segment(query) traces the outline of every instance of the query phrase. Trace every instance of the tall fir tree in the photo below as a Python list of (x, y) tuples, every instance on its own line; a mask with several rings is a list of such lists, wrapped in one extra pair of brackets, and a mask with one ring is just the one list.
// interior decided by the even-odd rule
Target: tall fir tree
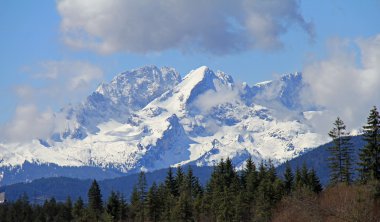
[(108, 199), (106, 206), (106, 211), (108, 215), (109, 215), (111, 220), (115, 222), (120, 220), (121, 212), (120, 214), (121, 208), (120, 199), (118, 195), (113, 191), (112, 191)]
[(359, 169), (360, 177), (363, 182), (367, 182), (369, 180), (373, 179), (380, 180), (380, 116), (376, 106), (371, 109), (368, 119), (367, 117), (367, 124), (363, 128), (364, 132), (363, 135), (363, 139), (367, 142), (365, 146), (361, 149), (359, 156), (360, 160), (359, 165)]
[(170, 167), (169, 167), (166, 178), (165, 179), (165, 185), (167, 190), (169, 191), (171, 195), (175, 196), (176, 194), (176, 183), (173, 173), (173, 169)]
[(183, 222), (187, 222), (194, 221), (193, 219), (193, 215), (192, 200), (188, 192), (185, 192), (181, 193), (178, 199), (175, 204), (172, 215), (172, 220), (174, 221)]
[(352, 146), (349, 135), (346, 131), (346, 127), (343, 121), (338, 117), (333, 124), (334, 126), (332, 130), (327, 134), (333, 139), (333, 145), (327, 148), (330, 154), (328, 159), (330, 171), (330, 183), (332, 184), (341, 183), (343, 182), (349, 185), (352, 181), (352, 167), (353, 157), (352, 159), (353, 151)]
[(184, 182), (186, 191), (189, 192), (190, 196), (190, 197), (195, 198), (199, 195), (202, 195), (203, 191), (198, 178), (194, 176), (191, 166), (189, 166), (185, 178)]
[(310, 190), (316, 193), (320, 193), (322, 190), (323, 189), (319, 179), (316, 173), (314, 168), (312, 168), (309, 173), (308, 176), (308, 183)]
[(119, 196), (120, 208), (120, 220), (122, 221), (126, 221), (128, 217), (129, 213), (129, 207), (127, 201), (126, 202), (124, 195), (122, 194), (117, 195)]
[(154, 182), (150, 188), (147, 194), (146, 203), (148, 220), (154, 222), (159, 221), (161, 212), (161, 205), (159, 197), (157, 184)]
[(67, 197), (66, 201), (63, 207), (62, 218), (65, 221), (72, 221), (73, 219), (73, 215), (72, 213), (73, 209), (72, 202), (70, 197)]
[(84, 203), (81, 197), (79, 197), (75, 203), (73, 209), (73, 213), (72, 213), (75, 219), (79, 221), (83, 217), (84, 213)]
[(145, 202), (147, 194), (147, 185), (145, 173), (142, 170), (139, 175), (137, 186), (138, 193), (139, 197), (139, 208), (138, 212), (139, 214), (137, 215), (138, 221), (145, 221), (145, 213), (146, 215), (145, 208)]
[(308, 179), (309, 175), (309, 171), (307, 167), (306, 162), (303, 162), (303, 164), (301, 170), (301, 186), (305, 187), (306, 186), (308, 185), (309, 177)]
[(295, 172), (295, 188), (299, 188), (302, 187), (302, 180), (301, 171), (298, 165), (297, 166)]
[(244, 193), (240, 194), (242, 199), (243, 197), (244, 202), (242, 207), (245, 208), (244, 211), (243, 220), (248, 220), (248, 218), (253, 218), (254, 213), (253, 208), (254, 210), (254, 203), (256, 196), (257, 192), (257, 188), (259, 184), (258, 175), (258, 173), (255, 165), (250, 157), (247, 161), (245, 169), (243, 170), (242, 179), (243, 187), (245, 187)]
[(135, 185), (131, 194), (130, 201), (130, 215), (129, 215), (131, 220), (134, 221), (141, 221), (141, 219), (139, 218), (141, 214), (141, 204), (142, 204), (140, 200), (140, 196), (137, 187), (137, 185)]
[(98, 184), (96, 180), (93, 180), (92, 184), (88, 192), (88, 202), (89, 200), (88, 206), (90, 213), (94, 216), (96, 220), (99, 220), (103, 210), (103, 205), (101, 192)]
[(290, 194), (292, 192), (294, 185), (294, 177), (292, 171), (292, 170), (288, 161), (287, 161), (285, 166), (286, 166), (284, 174), (284, 189), (286, 194)]
[(175, 189), (174, 196), (178, 198), (180, 194), (181, 190), (180, 190), (185, 178), (185, 175), (183, 171), (181, 166), (178, 166), (176, 171), (175, 182)]

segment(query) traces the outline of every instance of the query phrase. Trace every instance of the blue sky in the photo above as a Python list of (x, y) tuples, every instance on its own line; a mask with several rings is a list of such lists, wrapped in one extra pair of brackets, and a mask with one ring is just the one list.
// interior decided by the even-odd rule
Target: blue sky
[[(240, 21), (259, 17), (268, 13), (276, 23), (269, 24), (269, 32), (260, 33), (260, 27), (254, 25), (245, 27), (254, 30), (248, 34), (235, 33), (230, 39), (221, 35), (212, 35), (224, 25), (219, 25), (219, 11), (228, 11), (228, 3), (224, 7), (211, 0), (203, 7), (211, 12), (210, 18), (196, 19), (197, 15), (172, 27), (170, 22), (157, 24), (164, 25), (158, 29), (151, 27), (149, 22), (142, 22), (141, 18), (152, 12), (148, 5), (130, 3), (121, 3), (117, 0), (104, 4), (100, 1), (94, 1), (87, 5), (83, 5), (74, 0), (53, 1), (49, 0), (30, 1), (10, 0), (1, 0), (0, 5), (0, 62), (0, 123), (9, 122), (13, 117), (18, 106), (34, 104), (39, 110), (51, 109), (55, 110), (69, 102), (78, 102), (88, 93), (95, 89), (96, 85), (102, 81), (108, 81), (119, 72), (150, 64), (175, 67), (183, 77), (187, 72), (202, 65), (206, 65), (215, 70), (221, 70), (233, 76), (236, 81), (245, 81), (250, 84), (275, 78), (279, 74), (302, 71), (312, 64), (327, 58), (332, 44), (348, 41), (347, 49), (359, 54), (359, 49), (355, 41), (374, 37), (380, 33), (380, 2), (376, 0), (339, 0), (272, 1), (276, 4), (276, 8), (251, 6), (253, 10), (236, 7), (230, 16)], [(67, 93), (47, 93), (52, 85), (63, 92), (66, 88), (62, 82), (68, 81), (76, 75), (73, 66), (84, 72), (89, 70), (97, 75), (89, 75), (82, 89), (76, 88)], [(166, 11), (158, 9), (158, 19), (170, 19), (181, 14), (202, 13), (202, 9), (187, 5), (178, 4), (170, 8), (174, 12), (169, 16), (164, 16)], [(110, 17), (102, 29), (92, 27), (88, 18), (81, 18), (81, 9), (75, 7), (84, 7), (83, 14), (97, 12)], [(122, 6), (140, 9), (139, 13), (120, 14), (120, 19), (105, 9), (114, 10), (113, 2)], [(168, 44), (163, 38), (157, 42), (148, 39), (145, 45), (144, 39), (147, 29), (158, 35), (162, 34), (165, 38), (173, 38), (173, 45)], [(123, 29), (136, 23), (141, 27), (142, 36), (129, 35), (126, 31), (118, 33), (118, 29)], [(199, 45), (193, 45), (191, 36), (194, 32), (185, 28), (193, 28), (202, 25), (197, 33), (203, 39)], [(229, 46), (233, 37), (240, 41), (248, 41), (241, 47)], [(84, 25), (84, 37), (72, 32), (73, 28)], [(94, 40), (95, 46), (83, 44), (80, 38)], [(177, 33), (182, 30), (190, 36), (184, 44), (183, 35)], [(239, 18), (239, 12), (247, 13), (247, 18)], [(99, 46), (98, 41), (105, 41), (108, 47)], [(222, 43), (213, 46), (212, 38)], [(263, 41), (272, 38), (276, 38), (268, 43)], [(64, 30), (64, 20), (69, 30)], [(285, 4), (283, 11), (277, 10)], [(170, 35), (164, 33), (167, 28)], [(246, 38), (255, 38), (254, 42)], [(53, 71), (54, 77), (48, 73)], [(76, 20), (78, 15), (82, 20)], [(239, 26), (234, 27), (239, 32)]]

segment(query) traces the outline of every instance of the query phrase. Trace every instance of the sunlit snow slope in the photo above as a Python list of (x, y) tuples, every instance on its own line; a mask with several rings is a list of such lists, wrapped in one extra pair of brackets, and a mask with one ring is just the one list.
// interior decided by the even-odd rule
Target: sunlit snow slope
[[(312, 106), (302, 107), (298, 97), (303, 86), (301, 73), (285, 75), (279, 79), (250, 86), (245, 83), (235, 84), (232, 77), (220, 71), (216, 72), (204, 66), (192, 71), (183, 78), (172, 68), (158, 68), (153, 65), (119, 74), (108, 84), (102, 84), (80, 105), (64, 107), (57, 115), (57, 119), (64, 119), (61, 129), (53, 133), (50, 138), (38, 138), (28, 143), (0, 143), (0, 166), (4, 170), (20, 167), (26, 162), (33, 164), (52, 164), (62, 167), (96, 167), (106, 170), (110, 169), (125, 173), (147, 170), (153, 170), (181, 164), (212, 165), (223, 158), (231, 158), (239, 167), (249, 155), (256, 161), (270, 158), (276, 163), (295, 157), (309, 149), (326, 142), (325, 136), (314, 133), (303, 113), (314, 111)], [(287, 111), (290, 115), (285, 118)]]

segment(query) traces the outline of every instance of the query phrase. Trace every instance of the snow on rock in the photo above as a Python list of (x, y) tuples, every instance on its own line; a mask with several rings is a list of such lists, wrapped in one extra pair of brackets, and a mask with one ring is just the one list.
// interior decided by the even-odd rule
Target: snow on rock
[[(298, 96), (303, 85), (301, 73), (287, 75), (276, 80), (257, 84), (251, 87), (247, 84), (239, 85), (233, 82), (232, 77), (220, 71), (215, 73), (209, 68), (204, 66), (192, 71), (181, 80), (179, 74), (172, 68), (158, 68), (154, 66), (149, 66), (119, 74), (108, 84), (104, 83), (80, 105), (65, 107), (57, 116), (66, 116), (66, 128), (61, 132), (57, 132), (50, 138), (17, 144), (0, 144), (0, 166), (20, 166), (26, 161), (39, 164), (52, 163), (62, 166), (92, 166), (104, 168), (116, 169), (121, 172), (135, 172), (141, 170), (153, 170), (183, 164), (212, 165), (222, 159), (231, 158), (238, 167), (243, 165), (245, 160), (250, 156), (257, 162), (263, 159), (272, 159), (276, 164), (292, 158), (327, 141), (326, 136), (315, 133), (308, 123), (308, 118), (315, 110), (306, 109), (299, 104)], [(280, 104), (295, 115), (288, 118), (279, 118), (273, 103)]]
[[(66, 133), (61, 136), (64, 140), (69, 134), (72, 138), (83, 139), (90, 133), (95, 133), (99, 131), (97, 125), (112, 120), (116, 120), (120, 122), (124, 122), (128, 121), (131, 113), (139, 110), (146, 106), (149, 102), (162, 95), (166, 91), (171, 89), (181, 81), (180, 75), (172, 68), (164, 67), (160, 69), (155, 66), (148, 66), (125, 72), (118, 75), (108, 84), (104, 83), (100, 84), (96, 91), (89, 96), (83, 103), (75, 107), (67, 107), (61, 111), (66, 114), (70, 120), (74, 120), (73, 126), (67, 127)], [(56, 137), (55, 141), (61, 141), (60, 135)]]

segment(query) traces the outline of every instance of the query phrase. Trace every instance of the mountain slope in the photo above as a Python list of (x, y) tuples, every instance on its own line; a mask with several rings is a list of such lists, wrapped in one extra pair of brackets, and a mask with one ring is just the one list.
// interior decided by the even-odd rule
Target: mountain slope
[[(301, 168), (303, 164), (306, 164), (308, 168), (314, 168), (321, 181), (322, 185), (327, 185), (329, 180), (329, 173), (330, 173), (327, 160), (330, 155), (328, 148), (333, 145), (331, 141), (314, 149), (304, 154), (290, 160), (289, 161), (290, 166), (294, 171), (297, 167)], [(353, 149), (353, 164), (352, 168), (354, 173), (355, 171), (354, 177), (358, 176), (356, 170), (358, 167), (357, 163), (359, 159), (359, 153), (361, 148), (364, 147), (365, 143), (361, 136), (355, 136), (351, 138)], [(285, 170), (285, 164), (282, 164), (277, 167), (277, 171), (281, 176)]]
[[(6, 186), (0, 188), (0, 192), (5, 192), (8, 201), (14, 201), (24, 194), (27, 194), (31, 203), (38, 203), (42, 204), (44, 201), (53, 197), (58, 201), (65, 201), (69, 195), (74, 200), (81, 196), (84, 201), (87, 201), (87, 193), (92, 181), (93, 180), (83, 180), (65, 177), (55, 177), (51, 178), (45, 178), (39, 179), (26, 183), (19, 183)], [(138, 178), (138, 174), (133, 174), (131, 175), (98, 181), (102, 192), (103, 199), (106, 200), (112, 191), (121, 192), (128, 201), (135, 184), (137, 184)], [(199, 178), (202, 185), (205, 185), (211, 175), (213, 168), (211, 167), (192, 167), (193, 175)], [(165, 180), (168, 169), (163, 169), (152, 172), (145, 173), (148, 187), (154, 182), (159, 183)], [(187, 168), (184, 168), (184, 172), (187, 173)], [(71, 188), (75, 187), (75, 189)]]
[[(295, 157), (325, 142), (326, 136), (315, 133), (302, 114), (308, 110), (299, 105), (298, 96), (303, 86), (301, 74), (286, 75), (277, 80), (252, 86), (235, 84), (232, 77), (220, 71), (215, 72), (204, 66), (192, 71), (181, 80), (179, 75), (174, 69), (149, 66), (123, 73), (117, 76), (108, 84), (103, 84), (80, 105), (65, 107), (58, 115), (65, 116), (65, 129), (54, 133), (51, 138), (40, 138), (28, 143), (0, 144), (0, 172), (15, 172), (10, 170), (22, 166), (26, 160), (33, 166), (54, 164), (60, 167), (93, 167), (103, 169), (107, 177), (116, 174), (137, 172), (141, 170), (151, 171), (176, 165), (192, 164), (200, 166), (211, 166), (223, 158), (231, 158), (236, 166), (241, 167), (247, 157), (252, 156), (254, 160), (272, 159), (276, 164)], [(293, 113), (292, 118), (282, 118), (279, 113), (283, 114), (286, 110)], [(274, 86), (281, 89), (273, 96), (267, 96)], [(20, 177), (20, 181), (41, 177), (43, 174), (34, 174), (30, 178)], [(58, 172), (57, 176), (65, 176)], [(17, 179), (3, 181), (17, 181)]]
[[(86, 200), (87, 196), (87, 191), (91, 184), (91, 180), (84, 180), (62, 177), (57, 177), (55, 178), (48, 178), (40, 179), (27, 183), (20, 183), (7, 186), (0, 188), (0, 192), (6, 191), (7, 200), (15, 200), (25, 193), (27, 194), (32, 202), (43, 203), (44, 200), (54, 197), (59, 201), (65, 201), (68, 195), (75, 199), (80, 196)], [(304, 163), (306, 164), (308, 168), (314, 168), (321, 182), (324, 186), (328, 185), (329, 177), (329, 171), (327, 159), (329, 155), (327, 148), (333, 144), (329, 142), (297, 157), (288, 161), (294, 172), (297, 167), (301, 168)], [(107, 199), (108, 195), (113, 191), (117, 191), (123, 193), (128, 198), (132, 192), (133, 186), (137, 183), (138, 177), (138, 173), (126, 176), (120, 177), (113, 179), (107, 179), (99, 181), (100, 186), (104, 199)], [(156, 171), (150, 172), (146, 174), (147, 182), (149, 187), (154, 182), (159, 183), (165, 180), (167, 169), (162, 169)], [(198, 177), (203, 185), (208, 181), (213, 169), (212, 167), (193, 167), (194, 175)], [(351, 139), (354, 149), (354, 157), (355, 163), (358, 159), (358, 155), (360, 148), (364, 146), (364, 142), (360, 136), (356, 136)], [(284, 174), (285, 168), (285, 164), (280, 164), (276, 169), (279, 176)], [(357, 164), (353, 164), (353, 169), (357, 168)], [(77, 189), (68, 189), (68, 187), (74, 187)], [(185, 171), (188, 167), (184, 167)]]

